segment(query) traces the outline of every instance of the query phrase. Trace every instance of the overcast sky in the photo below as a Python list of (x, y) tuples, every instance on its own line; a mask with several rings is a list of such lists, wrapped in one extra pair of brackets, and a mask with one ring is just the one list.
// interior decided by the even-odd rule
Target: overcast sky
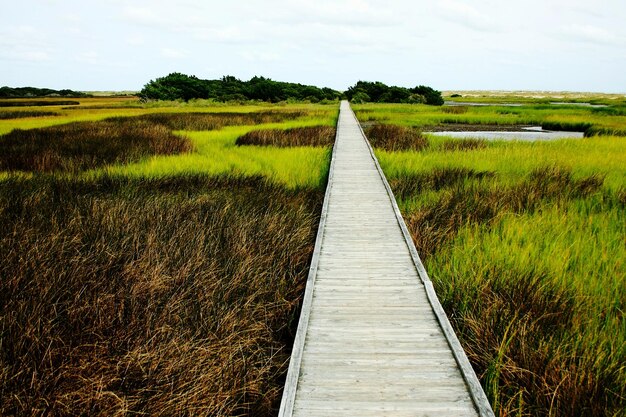
[(568, 90), (626, 93), (626, 0), (236, 0), (1, 0), (0, 53), (0, 85), (69, 88), (79, 90), (139, 90), (149, 80), (175, 71), (210, 79), (231, 75), (246, 80), (256, 74), (274, 79), (345, 89), (359, 80), (376, 80), (409, 87), (424, 83), (438, 89)]

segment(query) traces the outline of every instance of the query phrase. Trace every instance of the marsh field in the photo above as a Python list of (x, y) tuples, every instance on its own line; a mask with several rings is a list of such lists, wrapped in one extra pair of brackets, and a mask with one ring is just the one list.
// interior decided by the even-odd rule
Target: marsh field
[[(0, 415), (275, 415), (280, 399), (321, 208), (338, 106), (237, 106), (162, 104), (146, 107), (115, 99), (81, 99), (79, 106), (11, 107), (0, 122), (0, 228), (0, 309)], [(268, 146), (267, 131), (288, 136), (294, 142), (316, 141), (326, 146)], [(235, 144), (238, 137), (248, 137), (245, 145)]]
[[(524, 106), (445, 106), (441, 108), (386, 104), (368, 104), (352, 106), (374, 147), (418, 250), (443, 306), (498, 416), (623, 416), (626, 406), (626, 324), (623, 317), (626, 300), (626, 113), (625, 101), (599, 100), (608, 107), (587, 107), (572, 105), (535, 104), (509, 97), (504, 100)], [(445, 130), (495, 130), (525, 125), (585, 132), (585, 138), (536, 142), (447, 138), (422, 134), (445, 125)]]
[[(0, 102), (0, 415), (276, 415), (315, 239), (335, 131), (338, 105), (288, 104), (227, 105), (201, 101), (141, 103), (125, 98), (83, 98), (61, 103), (52, 99)], [(626, 101), (600, 96), (593, 102), (607, 107), (555, 105), (542, 99), (499, 97), (479, 99), (455, 98), (461, 106), (366, 104), (352, 105), (373, 146), (443, 305), (496, 412), (499, 416), (623, 416), (626, 403), (626, 326), (623, 315), (626, 292)], [(422, 132), (447, 127), (542, 126), (546, 129), (585, 131), (584, 139), (537, 142), (468, 140), (431, 136)], [(464, 106), (462, 101), (513, 102), (522, 106)]]

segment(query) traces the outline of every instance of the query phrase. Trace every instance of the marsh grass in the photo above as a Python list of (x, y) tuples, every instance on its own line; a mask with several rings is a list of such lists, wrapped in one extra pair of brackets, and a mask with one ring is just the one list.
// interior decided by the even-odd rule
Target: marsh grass
[(168, 155), (189, 152), (193, 149), (191, 142), (183, 136), (175, 135), (165, 127), (147, 122), (119, 123), (108, 121), (75, 123), (31, 130), (15, 130), (0, 137), (0, 171), (31, 171), (40, 172), (63, 171), (76, 172), (99, 167), (108, 164), (137, 161), (149, 155)]
[(544, 203), (558, 204), (577, 198), (584, 198), (598, 191), (602, 187), (603, 177), (596, 175), (578, 179), (573, 178), (570, 171), (557, 167), (544, 167), (532, 171), (522, 182), (505, 187), (494, 187), (481, 180), (493, 178), (495, 174), (491, 172), (479, 172), (464, 168), (439, 169), (423, 174), (394, 178), (390, 183), (399, 198), (408, 199), (420, 193), (445, 189), (439, 200), (423, 207), (417, 212), (407, 218), (407, 225), (414, 239), (418, 252), (426, 258), (439, 250), (442, 245), (454, 238), (462, 227), (490, 222), (503, 212), (517, 213), (531, 213)]
[(332, 146), (334, 142), (336, 133), (336, 129), (330, 126), (308, 126), (288, 129), (273, 129), (253, 130), (237, 138), (236, 144), (240, 146), (245, 145), (288, 147), (302, 146), (321, 147)]
[(377, 150), (377, 155), (395, 193), (409, 229), (445, 309), (498, 415), (509, 416), (623, 416), (625, 388), (626, 336), (623, 325), (626, 271), (624, 266), (626, 225), (623, 220), (626, 210), (626, 164), (623, 137), (599, 137), (538, 143), (490, 142), (471, 150), (447, 149), (452, 140), (436, 137), (430, 138), (431, 146), (419, 152), (389, 152)]
[(487, 148), (487, 144), (485, 140), (479, 139), (466, 138), (464, 139), (460, 139), (450, 140), (444, 141), (441, 145), (441, 150), (450, 152), (459, 151), (468, 151)]
[(468, 106), (444, 106), (440, 109), (443, 113), (452, 114), (464, 114), (468, 112)]
[(403, 213), (417, 248), (434, 281), (437, 292), (476, 370), (495, 409), (500, 415), (557, 416), (612, 416), (622, 409), (624, 394), (624, 369), (620, 365), (626, 358), (626, 343), (620, 323), (625, 296), (623, 284), (624, 270), (619, 261), (624, 256), (623, 237), (626, 231), (620, 219), (626, 209), (619, 193), (612, 193), (603, 188), (603, 175), (574, 176), (568, 168), (550, 166), (533, 170), (520, 181), (506, 184), (495, 172), (480, 172), (464, 168), (447, 168), (393, 178), (390, 183), (398, 199), (409, 200), (423, 193), (437, 192), (437, 196)]
[(34, 110), (16, 111), (12, 111), (0, 110), (0, 120), (15, 119), (24, 118), (37, 117), (58, 116), (60, 113), (48, 111)]
[(290, 191), (259, 178), (188, 176), (146, 179), (111, 177), (88, 180), (41, 175), (28, 179), (13, 177), (0, 182), (0, 318), (2, 331), (0, 349), (0, 415), (208, 415), (219, 416), (242, 415), (268, 416), (276, 413), (312, 249), (323, 193), (321, 189)]
[(229, 112), (223, 113), (219, 112), (215, 113), (202, 112), (164, 113), (156, 113), (143, 115), (132, 117), (120, 117), (108, 119), (106, 121), (116, 122), (121, 124), (136, 123), (137, 121), (160, 125), (162, 125), (172, 130), (186, 130), (191, 131), (214, 130), (220, 129), (227, 126), (252, 125), (275, 123), (297, 119), (307, 114), (301, 111), (261, 111), (259, 112), (249, 112), (243, 113)]
[[(93, 121), (12, 132), (2, 138), (19, 138), (18, 145), (44, 149), (58, 136), (58, 147), (69, 172), (0, 173), (0, 329), (0, 415), (237, 415), (272, 416), (277, 412), (315, 236), (329, 160), (329, 149), (306, 147), (290, 148), (235, 146), (236, 138), (254, 129), (294, 128), (335, 123), (337, 110), (315, 106), (260, 109), (254, 106), (201, 108), (202, 114), (185, 115), (191, 108), (167, 108), (167, 114), (141, 115), (146, 109), (101, 110), (79, 109), (57, 118), (63, 120), (88, 119)], [(128, 143), (155, 134), (167, 147), (176, 139), (194, 152), (158, 155), (141, 152), (142, 158), (131, 160)], [(34, 124), (27, 120), (8, 123), (4, 130), (61, 122), (46, 120)], [(128, 117), (101, 121), (111, 115)]]
[(15, 99), (10, 100), (0, 100), (0, 107), (33, 107), (56, 106), (77, 106), (81, 104), (79, 101), (71, 100), (58, 100), (46, 99), (42, 100), (34, 99), (23, 100)]
[(366, 135), (372, 146), (378, 148), (391, 152), (396, 151), (412, 150), (419, 151), (429, 147), (428, 139), (418, 130), (407, 127), (388, 124), (376, 124), (364, 129)]
[(462, 113), (450, 113), (456, 111), (447, 106), (437, 107), (421, 105), (381, 104), (362, 104), (353, 106), (356, 114), (361, 122), (374, 122), (400, 125), (422, 129), (426, 126), (430, 127), (441, 125), (459, 125), (526, 126), (530, 125), (543, 127), (550, 130), (584, 131), (588, 137), (598, 134), (611, 134), (621, 136), (626, 135), (626, 117), (621, 111), (623, 104), (613, 102), (612, 111), (602, 111), (589, 107), (542, 105), (527, 101), (523, 106), (518, 107), (492, 106), (468, 106), (466, 111)]

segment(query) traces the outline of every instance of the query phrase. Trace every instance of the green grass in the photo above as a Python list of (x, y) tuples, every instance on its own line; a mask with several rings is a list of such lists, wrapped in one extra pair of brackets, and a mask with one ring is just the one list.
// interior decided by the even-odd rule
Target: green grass
[[(248, 146), (236, 146), (236, 139), (254, 129), (258, 129), (259, 125), (245, 127), (229, 127), (216, 131), (194, 132), (179, 132), (191, 140), (196, 150), (194, 153), (172, 156), (156, 156), (134, 164), (109, 166), (105, 169), (91, 172), (86, 174), (97, 176), (103, 173), (110, 175), (123, 175), (137, 178), (146, 177), (162, 177), (183, 174), (195, 174), (218, 175), (226, 173), (249, 176), (262, 175), (289, 188), (315, 188), (323, 185), (327, 174), (330, 155), (330, 148), (298, 147), (285, 148)], [(279, 124), (267, 124), (266, 128), (278, 128)], [(286, 123), (281, 126), (294, 126), (294, 124)]]
[(422, 105), (370, 104), (354, 105), (353, 109), (361, 122), (381, 122), (423, 128), (444, 124), (523, 125), (534, 125), (543, 126), (547, 129), (572, 130), (585, 131), (589, 136), (599, 133), (626, 136), (626, 115), (622, 113), (626, 105), (622, 104), (612, 107), (617, 114), (612, 114), (605, 109), (539, 104), (529, 104), (519, 107), (490, 106), (480, 107), (464, 107), (467, 111), (460, 113), (451, 113), (448, 106), (439, 107)]
[[(449, 91), (444, 93), (445, 101), (484, 103), (492, 104), (497, 103), (538, 104), (548, 104), (552, 102), (579, 103), (585, 103), (611, 105), (622, 105), (626, 104), (626, 95), (622, 94), (589, 93), (579, 92), (547, 92), (525, 91)], [(462, 97), (450, 97), (455, 93), (460, 94)]]
[[(393, 189), (408, 226), (445, 309), (498, 415), (505, 416), (623, 416), (626, 403), (626, 329), (623, 318), (626, 296), (626, 139), (619, 136), (595, 136), (590, 138), (547, 142), (528, 142), (482, 141), (479, 145), (442, 137), (430, 137), (423, 151), (388, 152), (377, 148), (376, 154)], [(413, 106), (394, 106), (390, 108), (377, 105), (373, 111), (360, 114), (407, 126), (432, 124), (439, 111)], [(458, 116), (475, 122), (508, 123), (512, 115), (470, 110), (461, 114), (440, 113), (443, 117)], [(584, 118), (582, 113), (575, 116), (580, 120), (625, 128), (620, 116), (601, 115), (602, 119)], [(551, 120), (569, 122), (573, 116), (571, 110), (556, 108), (549, 116)]]
[(458, 140), (435, 137), (430, 138), (431, 147), (422, 152), (402, 152), (392, 153), (378, 150), (377, 155), (383, 169), (388, 177), (393, 178), (407, 172), (427, 172), (436, 167), (463, 167), (480, 171), (497, 171), (504, 181), (513, 181), (539, 167), (554, 165), (570, 168), (575, 177), (589, 176), (595, 173), (605, 175), (604, 186), (613, 191), (617, 191), (626, 185), (626, 154), (623, 150), (626, 146), (626, 138), (621, 137), (599, 136), (598, 137), (570, 140), (561, 140), (545, 142), (500, 141), (494, 142), (486, 142), (486, 147), (466, 152), (461, 151), (451, 152), (444, 148), (453, 146), (445, 143), (455, 144)]

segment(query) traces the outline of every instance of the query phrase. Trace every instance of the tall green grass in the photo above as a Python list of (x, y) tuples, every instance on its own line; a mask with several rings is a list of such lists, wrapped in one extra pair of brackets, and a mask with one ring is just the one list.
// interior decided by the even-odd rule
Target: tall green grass
[[(111, 175), (122, 175), (136, 178), (147, 177), (163, 177), (182, 174), (195, 174), (218, 175), (226, 173), (248, 176), (263, 175), (275, 182), (291, 188), (314, 188), (323, 185), (328, 171), (328, 163), (330, 156), (330, 148), (299, 147), (283, 148), (247, 146), (235, 146), (237, 138), (258, 127), (228, 127), (217, 131), (195, 132), (184, 132), (194, 145), (197, 152), (173, 156), (154, 156), (140, 162), (126, 165), (113, 165), (102, 170), (98, 170), (85, 174), (96, 176), (104, 174)], [(265, 125), (269, 128), (276, 128), (276, 125)]]
[[(420, 151), (392, 152), (377, 149), (376, 154), (395, 194), (410, 231), (444, 307), (474, 367), (497, 414), (503, 416), (623, 416), (626, 405), (626, 328), (623, 318), (626, 296), (626, 141), (621, 136), (597, 136), (591, 138), (545, 142), (484, 142), (467, 144), (449, 138), (429, 137), (429, 146)], [(404, 106), (395, 117), (405, 125), (424, 123), (418, 112), (404, 119), (411, 106)], [(551, 117), (560, 120), (558, 109)], [(605, 121), (620, 126), (620, 120)]]

